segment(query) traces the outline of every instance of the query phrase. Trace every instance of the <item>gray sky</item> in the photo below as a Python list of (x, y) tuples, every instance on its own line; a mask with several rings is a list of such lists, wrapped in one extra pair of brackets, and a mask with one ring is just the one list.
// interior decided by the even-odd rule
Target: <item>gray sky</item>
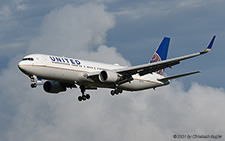
[[(225, 97), (223, 77), (225, 69), (223, 48), (225, 33), (224, 25), (225, 21), (225, 2), (221, 0), (191, 0), (181, 1), (177, 0), (165, 1), (136, 1), (100, 0), (90, 1), (73, 0), (64, 2), (48, 0), (43, 1), (15, 0), (0, 0), (0, 80), (0, 126), (0, 140), (17, 140), (21, 141), (32, 140), (138, 140), (173, 140), (173, 134), (188, 134), (225, 135), (225, 114), (224, 110), (225, 104)], [(153, 90), (148, 90), (141, 92), (126, 92), (121, 96), (111, 97), (108, 89), (100, 89), (96, 91), (89, 91), (92, 97), (90, 101), (79, 103), (76, 98), (80, 94), (79, 89), (69, 90), (59, 95), (48, 95), (40, 87), (34, 90), (29, 87), (29, 80), (17, 69), (17, 64), (22, 57), (30, 53), (45, 53), (110, 63), (117, 63), (123, 65), (135, 65), (147, 63), (164, 36), (171, 37), (171, 41), (168, 58), (171, 58), (203, 50), (209, 42), (213, 35), (217, 35), (213, 49), (209, 54), (185, 61), (171, 69), (166, 70), (167, 75), (171, 75), (196, 70), (204, 71), (200, 74), (173, 81), (171, 85)]]

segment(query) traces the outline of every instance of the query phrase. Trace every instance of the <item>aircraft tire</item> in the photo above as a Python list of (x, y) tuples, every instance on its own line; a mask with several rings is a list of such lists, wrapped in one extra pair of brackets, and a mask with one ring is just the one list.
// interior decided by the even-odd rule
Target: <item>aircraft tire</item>
[(88, 94), (85, 95), (86, 99), (90, 99), (90, 95)]
[(80, 95), (78, 98), (78, 101), (82, 101), (83, 99), (82, 95), (81, 97)]
[(83, 95), (82, 98), (83, 102), (84, 101), (87, 99), (85, 95)]
[(36, 88), (37, 86), (37, 84), (33, 83), (31, 84), (31, 88)]
[(115, 95), (115, 91), (113, 89), (111, 92), (112, 97), (113, 96)]

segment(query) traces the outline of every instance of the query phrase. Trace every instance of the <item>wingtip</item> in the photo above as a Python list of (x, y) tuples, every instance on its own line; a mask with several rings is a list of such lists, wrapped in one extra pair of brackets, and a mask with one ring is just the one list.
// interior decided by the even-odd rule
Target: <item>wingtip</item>
[(216, 37), (216, 36), (215, 34), (207, 47), (207, 49), (210, 49), (210, 51), (212, 47), (215, 39)]
[(169, 39), (170, 41), (170, 37), (166, 36), (165, 35), (164, 39)]
[(202, 70), (198, 70), (200, 71), (196, 71), (196, 73), (202, 73)]
[(214, 35), (207, 47), (204, 51), (200, 52), (200, 54), (203, 54), (209, 52), (212, 48), (214, 41), (216, 37), (216, 35)]

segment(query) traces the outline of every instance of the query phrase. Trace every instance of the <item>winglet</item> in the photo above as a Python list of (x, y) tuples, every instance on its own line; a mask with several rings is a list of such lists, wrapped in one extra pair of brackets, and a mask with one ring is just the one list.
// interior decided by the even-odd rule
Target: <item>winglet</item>
[(215, 34), (207, 47), (204, 51), (200, 52), (200, 54), (203, 54), (209, 52), (212, 48), (216, 35), (215, 37)]

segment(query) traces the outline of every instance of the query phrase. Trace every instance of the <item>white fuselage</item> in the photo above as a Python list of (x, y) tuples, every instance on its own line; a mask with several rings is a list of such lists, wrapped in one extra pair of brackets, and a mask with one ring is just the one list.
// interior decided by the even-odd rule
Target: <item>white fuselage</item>
[[(34, 75), (41, 79), (53, 80), (65, 83), (68, 83), (88, 86), (92, 86), (106, 88), (115, 88), (114, 84), (110, 83), (104, 83), (97, 79), (96, 80), (90, 79), (85, 75), (88, 73), (96, 73), (100, 72), (104, 70), (108, 70), (112, 71), (115, 69), (125, 68), (125, 66), (114, 65), (94, 62), (71, 58), (54, 56), (50, 55), (36, 54), (32, 54), (25, 57), (23, 58), (33, 58), (33, 60), (25, 59), (22, 60), (18, 65), (22, 72), (23, 72), (29, 76)], [(142, 76), (138, 74), (131, 76), (135, 79), (130, 82), (127, 82), (122, 84), (118, 86), (120, 89), (131, 91), (144, 90), (144, 89), (155, 88), (160, 86), (164, 86), (165, 84), (160, 81), (156, 80), (164, 77), (160, 75), (155, 73), (151, 73), (153, 74), (149, 74)]]

